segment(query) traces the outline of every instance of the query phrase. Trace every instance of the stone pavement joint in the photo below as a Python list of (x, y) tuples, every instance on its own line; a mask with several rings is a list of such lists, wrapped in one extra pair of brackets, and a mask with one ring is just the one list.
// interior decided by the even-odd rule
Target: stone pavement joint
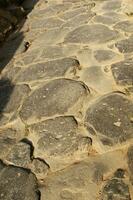
[[(104, 0), (39, 0), (36, 4), (32, 12), (27, 15), (27, 19), (20, 30), (13, 32), (0, 50), (1, 71), (0, 90), (0, 200), (119, 200), (133, 200), (133, 0), (112, 0), (108, 1)], [(24, 8), (29, 8), (31, 3), (27, 3)]]

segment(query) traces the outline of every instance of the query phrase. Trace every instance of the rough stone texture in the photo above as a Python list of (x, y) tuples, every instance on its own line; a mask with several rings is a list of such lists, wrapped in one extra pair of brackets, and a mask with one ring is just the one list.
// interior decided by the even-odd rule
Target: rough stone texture
[(89, 43), (103, 43), (108, 42), (115, 39), (119, 37), (117, 32), (110, 29), (108, 27), (101, 24), (96, 24), (92, 25), (85, 25), (78, 28), (69, 33), (66, 37), (65, 40), (66, 43), (84, 43), (82, 44)]
[(110, 50), (98, 50), (94, 52), (94, 55), (96, 59), (98, 62), (102, 62), (108, 60), (112, 60), (116, 55), (116, 53)]
[(112, 72), (115, 80), (117, 84), (124, 85), (133, 85), (133, 59), (131, 59), (133, 58), (129, 59), (113, 64), (111, 67)]
[(67, 117), (58, 117), (52, 120), (43, 121), (43, 122), (37, 124), (33, 124), (30, 128), (31, 133), (29, 137), (35, 147), (35, 151), (34, 153), (36, 157), (40, 157), (44, 159), (45, 159), (52, 169), (60, 168), (60, 165), (67, 165), (67, 162), (73, 162), (75, 161), (75, 157), (81, 156), (85, 154), (87, 155), (89, 151), (89, 147), (91, 146), (91, 139), (88, 137), (79, 133), (78, 132), (78, 126), (76, 121), (73, 117), (69, 116)]
[(133, 125), (131, 121), (133, 110), (133, 105), (132, 101), (128, 100), (125, 96), (119, 93), (112, 93), (95, 102), (87, 111), (85, 122), (89, 130), (89, 127), (93, 127), (95, 133), (101, 140), (104, 145), (112, 145), (116, 143), (120, 143), (126, 141), (131, 138), (132, 138), (132, 131)]
[[(133, 0), (59, 0), (27, 0), (22, 3), (24, 10), (18, 6), (14, 5), (9, 5), (6, 11), (0, 8), (0, 43), (14, 28), (19, 27), (8, 38), (0, 49), (0, 200), (97, 200), (129, 200), (133, 199), (133, 158), (133, 74), (133, 24), (132, 20), (133, 8)], [(18, 27), (18, 21), (21, 20), (26, 10), (27, 15)]]
[(43, 117), (47, 117), (59, 114), (63, 114), (77, 102), (81, 96), (85, 96), (86, 94), (86, 90), (84, 86), (79, 82), (74, 81), (66, 79), (58, 79), (52, 81), (38, 89), (33, 92), (30, 97), (27, 98), (24, 103), (20, 112), (20, 115), (23, 120), (29, 122), (33, 119), (34, 121), (34, 117), (37, 120)]
[[(122, 173), (121, 175), (120, 173), (120, 169), (118, 172), (118, 170), (114, 173), (116, 174), (112, 179), (108, 181), (106, 185), (104, 187), (103, 191), (103, 195), (102, 199), (104, 200), (108, 200), (110, 199), (114, 200), (116, 199), (131, 200), (131, 195), (130, 197), (129, 189), (128, 185), (124, 182), (123, 178), (124, 178)], [(122, 175), (122, 177), (120, 176)]]
[(79, 64), (78, 60), (70, 58), (62, 58), (64, 59), (59, 59), (47, 62), (39, 63), (31, 65), (25, 69), (17, 76), (16, 80), (19, 82), (25, 82), (32, 81), (40, 79), (48, 79), (56, 77), (60, 77), (65, 76), (65, 74), (69, 71), (70, 73), (74, 73), (76, 69), (77, 68), (78, 68), (80, 64)]
[(38, 177), (36, 178), (43, 179), (44, 179), (48, 173), (49, 169), (49, 166), (42, 160), (37, 158), (33, 160), (31, 165), (31, 169), (33, 173)]
[[(122, 154), (120, 152), (114, 153), (105, 154), (101, 156), (96, 156), (90, 159), (88, 159), (79, 163), (77, 163), (63, 170), (57, 172), (52, 175), (50, 175), (45, 179), (45, 183), (44, 187), (41, 188), (42, 199), (46, 199), (53, 200), (53, 195), (55, 200), (69, 199), (76, 200), (84, 200), (99, 199), (101, 200), (101, 196), (99, 193), (100, 190), (102, 185), (101, 184), (103, 180), (103, 179), (105, 175), (106, 177), (109, 172), (112, 176), (112, 170), (114, 173), (117, 169), (118, 165), (119, 162), (119, 166), (123, 167), (123, 163), (120, 162)], [(110, 158), (112, 160), (112, 164), (110, 167)], [(115, 157), (118, 156), (117, 158)]]
[(14, 146), (11, 150), (6, 157), (6, 160), (14, 164), (14, 165), (26, 168), (26, 167), (28, 168), (31, 161), (31, 146), (29, 144), (22, 142), (20, 142), (15, 145)]
[(127, 39), (125, 39), (120, 41), (115, 44), (116, 48), (118, 48), (118, 50), (122, 53), (132, 53), (133, 51), (133, 36), (131, 36)]
[(122, 30), (122, 31), (132, 33), (133, 31), (133, 22), (131, 21), (124, 21), (117, 23), (114, 27), (114, 28)]
[(0, 158), (3, 158), (8, 152), (17, 141), (19, 138), (20, 137), (15, 130), (8, 128), (9, 129), (4, 129), (0, 131), (0, 150), (1, 148), (0, 154)]
[(9, 200), (14, 199), (24, 200), (22, 199), (29, 200), (39, 200), (39, 195), (37, 189), (37, 182), (35, 176), (29, 171), (23, 170), (25, 169), (9, 166), (5, 167), (0, 171), (0, 200)]

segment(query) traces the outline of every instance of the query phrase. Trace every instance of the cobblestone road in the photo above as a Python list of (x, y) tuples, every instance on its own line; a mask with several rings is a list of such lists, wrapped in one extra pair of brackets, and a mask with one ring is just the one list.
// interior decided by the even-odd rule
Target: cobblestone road
[(119, 200), (133, 200), (133, 194), (133, 85), (133, 5), (127, 4), (121, 0), (111, 0), (107, 1), (101, 0), (76, 0), (48, 1), (40, 0), (29, 15), (22, 29), (12, 35), (2, 49), (0, 58), (3, 66), (5, 61), (9, 60), (1, 74), (0, 99), (0, 110), (1, 112), (0, 121), (0, 200)]

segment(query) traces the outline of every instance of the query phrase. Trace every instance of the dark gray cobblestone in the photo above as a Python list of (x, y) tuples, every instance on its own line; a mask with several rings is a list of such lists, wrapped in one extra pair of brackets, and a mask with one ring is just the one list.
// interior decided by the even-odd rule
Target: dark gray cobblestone
[[(33, 1), (27, 0), (22, 6), (28, 13), (32, 8), (32, 12), (28, 14), (27, 18), (20, 29), (11, 35), (0, 51), (0, 69), (1, 73), (0, 88), (0, 200), (120, 200), (133, 200), (133, 126), (133, 63), (133, 24), (132, 20), (133, 6), (132, 0), (112, 0), (108, 1), (104, 0), (65, 0)], [(1, 33), (6, 35), (17, 23), (15, 15), (13, 19), (8, 11), (5, 18), (0, 8), (0, 41), (2, 41)], [(19, 12), (19, 8), (16, 8), (15, 12)], [(5, 33), (3, 28), (5, 25), (6, 28)]]

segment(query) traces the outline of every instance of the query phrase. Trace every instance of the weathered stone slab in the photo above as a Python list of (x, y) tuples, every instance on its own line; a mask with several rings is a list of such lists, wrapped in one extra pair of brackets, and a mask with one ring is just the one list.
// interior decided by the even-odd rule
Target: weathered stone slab
[(79, 64), (78, 60), (71, 58), (62, 58), (64, 59), (59, 59), (47, 62), (45, 62), (33, 64), (28, 67), (23, 69), (17, 77), (16, 80), (18, 82), (23, 82), (34, 81), (40, 79), (44, 79), (45, 77), (45, 80), (51, 78), (66, 76), (64, 75), (69, 71), (70, 73), (74, 73), (76, 69), (77, 68), (78, 68), (80, 64)]
[(103, 2), (103, 9), (111, 11), (109, 10), (114, 10), (112, 11), (117, 10), (121, 8), (121, 5), (122, 1), (120, 0), (114, 1), (116, 0), (112, 0), (108, 1), (106, 3), (106, 0), (104, 4)]
[(81, 135), (78, 131), (78, 125), (74, 117), (68, 116), (66, 117), (58, 117), (54, 119), (44, 121), (30, 126), (30, 131), (31, 133), (29, 137), (31, 141), (32, 141), (35, 148), (34, 155), (43, 159), (49, 164), (51, 169), (54, 170), (60, 169), (64, 167), (65, 165), (69, 165), (79, 158), (82, 159), (82, 156), (86, 155), (87, 157), (91, 144), (91, 140), (89, 137)]
[(21, 109), (20, 113), (20, 117), (25, 121), (28, 123), (33, 120), (37, 120), (42, 118), (43, 117), (48, 117), (59, 114), (63, 114), (68, 111), (68, 109), (72, 107), (77, 101), (86, 95), (86, 90), (84, 86), (79, 82), (66, 79), (58, 79), (52, 81), (38, 89), (33, 92), (25, 101)]
[(81, 13), (85, 13), (86, 11), (85, 7), (81, 7), (76, 9), (70, 10), (69, 10), (66, 12), (60, 14), (60, 18), (62, 18), (64, 20), (69, 20), (76, 16), (80, 15)]
[(59, 19), (59, 18), (52, 17), (50, 18), (44, 19), (34, 20), (31, 24), (31, 29), (40, 29), (44, 28), (45, 29), (50, 29), (54, 28), (61, 27), (62, 24), (63, 26), (64, 21)]
[(75, 28), (80, 26), (81, 25), (87, 24), (95, 14), (92, 12), (89, 13), (81, 14), (74, 17), (68, 21), (62, 26), (64, 27), (68, 27)]
[(68, 43), (100, 43), (105, 43), (115, 39), (118, 38), (118, 32), (110, 29), (106, 26), (101, 24), (95, 24), (91, 25), (86, 25), (79, 27), (67, 34), (66, 39), (65, 37), (65, 42)]
[(131, 121), (132, 116), (133, 112), (133, 105), (132, 101), (128, 100), (125, 96), (119, 93), (110, 93), (97, 101), (87, 110), (85, 122), (89, 130), (90, 127), (93, 131), (93, 135), (94, 134), (101, 140), (104, 145), (111, 146), (115, 144), (124, 142), (132, 138), (133, 123)]
[[(53, 200), (53, 196), (54, 196), (54, 200), (62, 200), (66, 199), (77, 200), (93, 200), (97, 199), (101, 200), (101, 188), (105, 183), (104, 177), (107, 177), (107, 175), (111, 174), (116, 171), (119, 167), (123, 167), (123, 163), (121, 163), (125, 160), (122, 158), (122, 151), (121, 153), (117, 151), (99, 156), (95, 156), (90, 158), (71, 166), (57, 172), (49, 176), (45, 179), (45, 186), (41, 188), (41, 196), (42, 200), (45, 200), (45, 198), (49, 200)], [(111, 161), (111, 166), (110, 163), (110, 159)]]
[(94, 56), (98, 62), (103, 62), (108, 60), (112, 60), (113, 58), (117, 56), (118, 55), (114, 52), (110, 50), (101, 50), (103, 49), (94, 51)]
[(40, 159), (36, 158), (35, 159), (34, 158), (30, 167), (32, 172), (35, 174), (38, 179), (44, 179), (47, 175), (49, 170), (49, 166), (42, 160), (39, 158)]
[(20, 135), (18, 135), (18, 134), (15, 130), (8, 128), (10, 129), (4, 129), (0, 131), (0, 149), (1, 149), (0, 153), (0, 157), (1, 159), (5, 157), (13, 146), (14, 145), (15, 145), (17, 141), (20, 137)]
[(113, 27), (116, 29), (126, 32), (133, 33), (133, 22), (131, 21), (125, 20), (127, 21), (123, 21), (118, 23)]
[(111, 67), (112, 72), (115, 80), (117, 84), (122, 85), (133, 85), (133, 59), (131, 59), (133, 58), (129, 59), (113, 64)]
[(115, 44), (116, 48), (118, 48), (118, 50), (122, 53), (132, 53), (133, 51), (133, 36), (131, 36), (127, 39), (125, 39), (120, 41)]
[(10, 200), (14, 199), (18, 200), (39, 200), (39, 193), (37, 187), (37, 181), (34, 175), (29, 171), (24, 170), (24, 169), (11, 166), (9, 166), (3, 168), (0, 174), (0, 200)]
[(114, 177), (110, 180), (108, 181), (104, 187), (102, 196), (102, 200), (110, 200), (108, 199), (114, 200), (118, 199), (127, 200), (131, 200), (131, 197), (129, 191), (129, 187), (125, 181), (124, 183), (124, 170), (120, 169), (119, 169), (114, 173)]
[(16, 166), (27, 168), (28, 168), (31, 161), (31, 150), (32, 152), (30, 145), (26, 143), (22, 142), (20, 142), (15, 145), (13, 147), (6, 157), (6, 160), (10, 162)]

